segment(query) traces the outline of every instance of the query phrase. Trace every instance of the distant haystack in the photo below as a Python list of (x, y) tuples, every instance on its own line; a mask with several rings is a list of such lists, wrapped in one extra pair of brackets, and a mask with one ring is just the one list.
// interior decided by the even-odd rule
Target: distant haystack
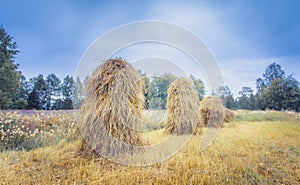
[(167, 124), (166, 128), (165, 133), (177, 135), (192, 134), (197, 125), (200, 127), (196, 129), (199, 134), (201, 132), (200, 122), (199, 117), (197, 112), (199, 103), (198, 95), (191, 81), (185, 78), (180, 79), (176, 80), (171, 83), (168, 89), (167, 106)]
[(142, 144), (141, 138), (136, 129), (140, 124), (140, 120), (144, 103), (144, 98), (142, 88), (142, 81), (140, 76), (136, 70), (128, 63), (123, 60), (118, 58), (119, 59), (109, 59), (104, 64), (100, 65), (89, 79), (86, 86), (87, 97), (81, 109), (81, 117), (79, 129), (83, 137), (80, 152), (85, 155), (92, 154), (108, 156), (113, 156), (126, 153), (132, 153), (134, 146), (141, 146)]
[(224, 118), (224, 122), (230, 122), (234, 121), (235, 117), (235, 115), (233, 111), (227, 108), (225, 108), (225, 112), (223, 113), (225, 113)]
[(209, 96), (202, 99), (202, 100), (200, 103), (200, 117), (201, 123), (202, 123), (207, 127), (220, 127), (223, 125), (224, 111), (224, 107), (222, 103), (221, 99), (218, 98), (213, 96)]

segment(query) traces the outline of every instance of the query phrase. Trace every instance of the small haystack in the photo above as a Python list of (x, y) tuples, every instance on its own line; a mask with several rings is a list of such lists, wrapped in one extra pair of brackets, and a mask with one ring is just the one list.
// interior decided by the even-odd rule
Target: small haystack
[[(166, 119), (167, 125), (165, 131), (165, 133), (176, 135), (192, 134), (194, 132), (195, 128), (199, 134), (201, 130), (199, 117), (197, 112), (198, 108), (199, 100), (198, 95), (191, 81), (185, 78), (181, 78), (171, 83), (167, 91), (168, 95), (167, 100), (167, 121)], [(200, 128), (196, 129), (197, 124)]]
[(97, 156), (108, 157), (133, 152), (135, 146), (142, 146), (141, 136), (136, 131), (138, 126), (141, 125), (140, 119), (142, 115), (142, 111), (144, 104), (144, 99), (142, 87), (142, 81), (140, 76), (136, 70), (128, 63), (118, 57), (117, 59), (109, 59), (103, 64), (99, 66), (89, 79), (86, 85), (86, 99), (81, 109), (81, 117), (79, 129), (83, 137), (80, 152), (84, 155), (94, 154)]
[(225, 108), (225, 110), (224, 114), (225, 112), (224, 119), (223, 121), (226, 122), (230, 122), (234, 121), (235, 117), (235, 115), (233, 111), (227, 108)]
[(201, 123), (202, 123), (207, 127), (222, 127), (223, 123), (224, 113), (224, 107), (222, 103), (221, 99), (213, 96), (209, 96), (202, 99), (202, 100), (200, 103), (200, 117)]

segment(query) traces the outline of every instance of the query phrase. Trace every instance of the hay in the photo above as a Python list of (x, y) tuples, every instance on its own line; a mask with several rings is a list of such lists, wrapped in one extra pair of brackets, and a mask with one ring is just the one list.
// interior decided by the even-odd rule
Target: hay
[(80, 152), (85, 155), (89, 155), (92, 154), (98, 156), (107, 157), (130, 153), (134, 151), (134, 146), (139, 146), (143, 145), (141, 138), (137, 131), (136, 131), (141, 122), (142, 111), (144, 104), (144, 98), (142, 88), (142, 81), (140, 76), (136, 70), (127, 62), (119, 58), (115, 59), (109, 59), (104, 64), (100, 65), (88, 80), (86, 87), (87, 96), (81, 110), (81, 117), (79, 129), (83, 137), (80, 149)]
[(192, 134), (197, 126), (200, 127), (196, 129), (199, 134), (201, 131), (200, 122), (199, 117), (197, 111), (199, 102), (198, 95), (191, 81), (185, 78), (181, 78), (171, 83), (167, 91), (168, 95), (167, 100), (167, 121), (166, 119), (167, 125), (164, 133), (176, 135)]
[(225, 112), (224, 119), (223, 121), (226, 122), (230, 122), (234, 121), (235, 117), (235, 115), (233, 111), (227, 108), (225, 108), (225, 110), (224, 114)]
[(213, 96), (209, 96), (202, 99), (202, 100), (200, 103), (200, 121), (207, 127), (222, 127), (223, 125), (224, 111), (224, 107), (222, 103), (221, 99), (218, 98)]

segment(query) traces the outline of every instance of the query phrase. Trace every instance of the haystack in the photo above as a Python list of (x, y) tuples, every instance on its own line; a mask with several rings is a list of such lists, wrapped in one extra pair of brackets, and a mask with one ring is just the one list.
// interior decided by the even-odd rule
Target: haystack
[(223, 123), (224, 113), (224, 107), (222, 103), (221, 99), (213, 96), (209, 96), (202, 99), (202, 100), (200, 103), (200, 121), (207, 127), (222, 127)]
[(224, 122), (230, 122), (234, 121), (235, 117), (235, 115), (233, 111), (227, 108), (225, 108), (225, 110), (224, 115), (225, 113), (224, 118)]
[(171, 83), (167, 91), (168, 94), (167, 99), (167, 121), (166, 119), (167, 124), (166, 128), (165, 133), (170, 134), (177, 135), (192, 134), (198, 125), (200, 128), (197, 128), (197, 133), (201, 132), (200, 123), (199, 117), (197, 112), (198, 108), (199, 98), (198, 100), (198, 95), (191, 81), (185, 78), (181, 78)]
[(137, 131), (136, 131), (141, 122), (142, 111), (144, 104), (144, 98), (142, 88), (142, 81), (140, 76), (136, 70), (127, 62), (119, 58), (115, 59), (109, 59), (104, 64), (100, 65), (88, 80), (86, 87), (87, 96), (81, 110), (81, 117), (79, 129), (83, 137), (80, 152), (87, 155), (91, 154), (106, 157), (114, 156), (124, 154), (132, 153), (134, 149), (134, 146), (141, 146), (142, 142), (141, 138)]

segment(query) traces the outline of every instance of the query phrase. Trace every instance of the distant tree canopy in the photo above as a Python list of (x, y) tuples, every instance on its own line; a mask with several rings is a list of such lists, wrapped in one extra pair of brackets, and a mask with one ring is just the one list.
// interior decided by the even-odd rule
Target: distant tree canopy
[(220, 98), (221, 98), (223, 105), (227, 108), (232, 109), (236, 108), (236, 106), (234, 101), (233, 94), (228, 86), (221, 86), (215, 91), (217, 92), (213, 95), (215, 95)]
[(144, 89), (145, 100), (145, 104), (146, 108), (153, 109), (165, 109), (166, 107), (167, 94), (167, 90), (169, 86), (173, 81), (177, 79), (177, 77), (170, 73), (165, 73), (166, 74), (164, 74), (160, 76), (147, 77), (144, 73), (143, 75), (142, 73), (145, 86)]
[[(165, 73), (159, 76), (155, 76), (149, 77), (144, 73), (143, 74), (141, 70), (138, 70), (144, 82), (144, 88), (145, 104), (145, 108), (148, 109), (165, 109), (166, 107), (167, 95), (167, 90), (169, 86), (173, 81), (177, 79), (178, 78), (174, 75), (170, 73)], [(203, 98), (205, 93), (204, 85), (201, 79), (198, 79), (192, 75), (190, 75), (190, 77), (199, 96), (199, 100)]]
[(0, 109), (9, 109), (13, 107), (14, 101), (17, 99), (14, 99), (19, 90), (20, 84), (19, 80), (20, 74), (17, 70), (18, 66), (18, 64), (16, 64), (14, 59), (19, 52), (17, 49), (17, 45), (15, 41), (13, 41), (13, 37), (7, 34), (6, 30), (1, 26), (0, 27)]
[(273, 63), (268, 66), (263, 75), (263, 78), (259, 78), (256, 80), (257, 92), (256, 99), (257, 97), (257, 108), (261, 109), (288, 110), (292, 110), (299, 111), (300, 107), (300, 95), (299, 82), (291, 75), (285, 75), (285, 72), (282, 70), (280, 64)]
[(205, 94), (205, 89), (203, 81), (200, 79), (196, 79), (196, 77), (194, 77), (191, 73), (190, 78), (193, 82), (195, 88), (198, 93), (199, 99), (200, 100), (202, 100)]
[(255, 110), (256, 109), (255, 100), (255, 95), (253, 93), (253, 89), (249, 87), (242, 87), (242, 89), (243, 90), (239, 91), (239, 96), (236, 101), (237, 107), (239, 109)]
[(61, 81), (56, 75), (52, 73), (45, 78), (41, 74), (26, 81), (26, 80), (23, 76), (22, 88), (22, 92), (24, 92), (24, 97), (27, 101), (27, 106), (24, 108), (31, 109), (35, 109), (39, 110), (43, 109), (48, 110), (69, 109), (73, 109), (73, 100), (74, 82), (73, 77), (68, 75)]

